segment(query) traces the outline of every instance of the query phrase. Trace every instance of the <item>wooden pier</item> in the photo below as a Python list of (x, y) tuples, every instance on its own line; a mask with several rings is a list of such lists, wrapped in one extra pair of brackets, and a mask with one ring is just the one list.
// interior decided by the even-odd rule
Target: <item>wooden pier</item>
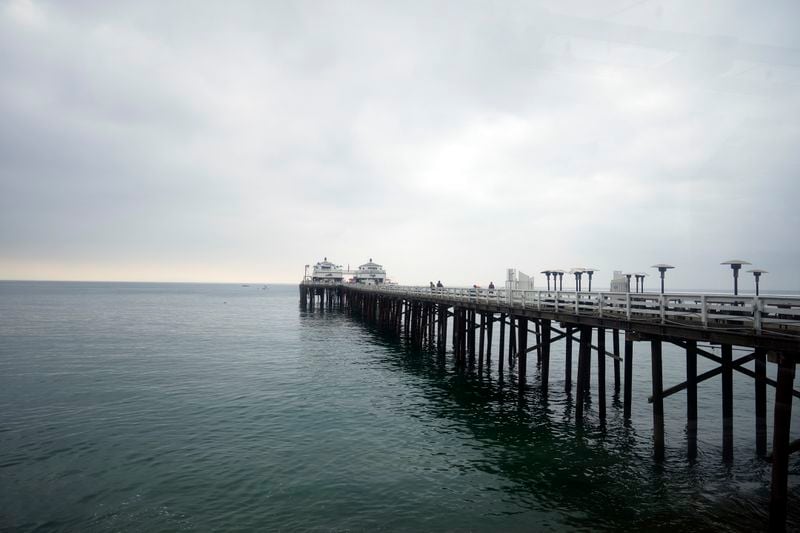
[[(784, 531), (786, 521), (789, 454), (800, 451), (800, 440), (790, 441), (793, 398), (800, 398), (800, 392), (794, 389), (795, 368), (800, 361), (800, 298), (703, 294), (630, 293), (441, 288), (380, 285), (305, 283), (300, 284), (301, 307), (338, 307), (398, 337), (404, 336), (415, 348), (429, 348), (444, 356), (450, 346), (455, 366), (462, 369), (491, 362), (495, 324), (499, 325), (498, 369), (517, 367), (517, 385), (523, 392), (527, 387), (528, 354), (535, 353), (541, 377), (537, 386), (546, 394), (549, 387), (551, 345), (565, 339), (565, 390), (571, 393), (573, 342), (577, 342), (576, 424), (584, 422), (584, 403), (590, 392), (592, 353), (597, 355), (597, 408), (601, 425), (606, 422), (606, 357), (613, 360), (614, 391), (623, 390), (623, 419), (631, 419), (633, 341), (646, 341), (650, 344), (654, 457), (658, 461), (664, 460), (664, 399), (685, 391), (689, 461), (697, 457), (697, 385), (716, 376), (721, 376), (722, 430), (722, 457), (725, 462), (733, 461), (733, 371), (752, 377), (755, 391), (755, 452), (772, 463), (769, 530)], [(685, 350), (686, 381), (665, 388), (662, 376), (662, 345), (666, 342)], [(768, 451), (766, 387), (775, 387), (772, 451)], [(698, 356), (714, 362), (719, 366), (700, 374), (696, 373)], [(775, 380), (766, 376), (767, 360), (778, 364)], [(698, 346), (698, 342), (720, 345), (720, 355)], [(747, 354), (733, 358), (734, 346), (747, 348)], [(613, 341), (610, 347), (605, 344), (609, 330)], [(754, 371), (743, 366), (754, 361)]]

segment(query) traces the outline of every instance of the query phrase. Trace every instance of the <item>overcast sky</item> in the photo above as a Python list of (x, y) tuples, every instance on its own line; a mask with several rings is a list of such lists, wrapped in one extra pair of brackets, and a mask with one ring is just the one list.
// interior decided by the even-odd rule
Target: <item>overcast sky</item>
[(731, 272), (718, 263), (738, 257), (770, 271), (763, 279), (764, 288), (800, 290), (800, 2), (706, 1), (510, 2), (423, 1), (363, 2), (54, 2), (0, 0), (0, 279), (132, 280), (297, 282), (305, 265), (323, 258), (354, 266), (374, 257), (400, 283), (484, 284), (501, 281), (508, 266), (528, 272), (588, 265), (600, 269), (595, 282), (606, 286), (612, 270), (648, 271), (655, 262), (673, 263), (667, 285), (677, 288), (728, 288)]

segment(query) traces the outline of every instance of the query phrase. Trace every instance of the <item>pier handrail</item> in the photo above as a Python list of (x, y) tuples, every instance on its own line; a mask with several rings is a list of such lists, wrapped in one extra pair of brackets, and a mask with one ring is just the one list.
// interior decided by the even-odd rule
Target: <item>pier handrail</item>
[[(731, 329), (752, 331), (757, 334), (767, 329), (774, 333), (800, 337), (800, 297), (784, 296), (740, 296), (717, 294), (679, 293), (636, 293), (603, 291), (589, 292), (508, 289), (504, 288), (489, 289), (482, 288), (381, 285), (335, 284), (359, 290), (408, 297), (425, 297), (433, 300), (472, 304), (489, 304), (516, 309), (554, 312), (629, 320), (682, 325), (707, 329)], [(317, 286), (331, 286), (331, 284), (311, 284)]]

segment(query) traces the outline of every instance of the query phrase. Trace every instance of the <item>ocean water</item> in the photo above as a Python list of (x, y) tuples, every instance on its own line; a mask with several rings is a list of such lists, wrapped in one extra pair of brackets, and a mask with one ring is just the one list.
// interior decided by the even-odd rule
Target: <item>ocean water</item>
[[(686, 460), (685, 403), (681, 393), (665, 400), (667, 459), (660, 464), (652, 460), (649, 352), (643, 343), (635, 345), (633, 421), (623, 424), (621, 398), (614, 396), (611, 360), (607, 365), (609, 414), (605, 428), (599, 424), (593, 402), (582, 427), (575, 425), (573, 398), (563, 392), (563, 341), (553, 348), (549, 397), (540, 394), (535, 357), (529, 363), (529, 392), (518, 395), (515, 375), (506, 371), (501, 382), (496, 365), (483, 373), (454, 371), (451, 359), (409, 349), (337, 310), (301, 311), (296, 286), (92, 283), (0, 282), (0, 530), (95, 531), (253, 530), (386, 531), (693, 530), (738, 531), (764, 528), (769, 490), (770, 467), (754, 455), (753, 381), (739, 373), (734, 376), (734, 463), (725, 466), (721, 458), (721, 403), (719, 378), (700, 384), (699, 457), (693, 465)], [(800, 528), (800, 453), (790, 463), (790, 528)], [(684, 380), (683, 352), (665, 347), (665, 387)], [(800, 437), (800, 404), (794, 402), (792, 438)], [(700, 360), (698, 371), (713, 367)]]

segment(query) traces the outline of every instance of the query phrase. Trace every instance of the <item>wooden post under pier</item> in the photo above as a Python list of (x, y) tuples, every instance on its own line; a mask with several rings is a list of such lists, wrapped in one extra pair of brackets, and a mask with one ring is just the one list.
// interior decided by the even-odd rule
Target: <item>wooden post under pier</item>
[(572, 359), (573, 337), (573, 327), (567, 324), (566, 329), (565, 363), (565, 392), (571, 393), (572, 375)]
[(499, 354), (498, 369), (502, 374), (504, 367), (504, 358), (505, 336), (506, 315), (501, 312), (500, 319), (500, 325), (499, 348)]
[(469, 352), (469, 363), (471, 366), (475, 364), (476, 350), (476, 337), (475, 333), (476, 325), (476, 313), (473, 309), (472, 310), (467, 311), (468, 348)]
[(732, 347), (729, 343), (721, 345), (722, 359), (722, 404), (723, 438), (723, 461), (730, 462), (733, 460), (733, 380), (732, 357)]
[(624, 388), (623, 411), (623, 419), (630, 422), (631, 415), (632, 393), (632, 372), (633, 368), (632, 364), (633, 360), (633, 342), (628, 332), (626, 330), (624, 341)]
[(541, 354), (541, 387), (543, 392), (547, 394), (549, 383), (550, 353), (551, 351), (551, 321), (543, 318), (541, 326), (541, 341), (542, 347)]
[(651, 344), (652, 393), (653, 395), (653, 420), (654, 452), (654, 458), (659, 461), (664, 459), (665, 452), (664, 437), (664, 424), (663, 401), (662, 392), (663, 388), (662, 369), (662, 345), (660, 339), (652, 339)]
[(518, 382), (520, 390), (524, 390), (527, 376), (527, 347), (528, 319), (520, 317), (518, 320), (519, 327), (517, 327), (519, 347), (517, 354), (518, 358)]
[(693, 461), (697, 455), (697, 350), (696, 341), (688, 341), (686, 348), (686, 371), (687, 393), (687, 454), (689, 459)]
[(760, 456), (765, 456), (767, 452), (767, 437), (766, 414), (767, 405), (766, 384), (766, 352), (762, 349), (756, 349), (755, 366), (755, 404), (756, 426), (755, 430), (756, 438), (756, 453)]
[(583, 389), (584, 399), (589, 399), (590, 395), (591, 373), (591, 355), (593, 330), (592, 326), (588, 326), (588, 346), (586, 347), (586, 351), (584, 355), (585, 359), (582, 366), (583, 371), (579, 373), (579, 378), (580, 385)]
[(606, 373), (605, 332), (605, 328), (598, 328), (597, 355), (597, 373), (598, 413), (601, 423), (605, 423), (606, 415), (606, 382), (605, 377)]
[(619, 395), (620, 389), (620, 333), (618, 329), (612, 329), (612, 348), (614, 356), (614, 389), (615, 395)]
[(440, 334), (439, 355), (445, 355), (447, 350), (447, 340), (448, 324), (450, 316), (450, 311), (449, 307), (441, 304), (439, 306), (440, 319), (439, 317), (440, 325)]
[(479, 368), (483, 369), (484, 359), (485, 340), (486, 332), (486, 315), (481, 312), (480, 315), (479, 336), (478, 359), (478, 364)]
[(508, 357), (508, 361), (509, 369), (513, 368), (513, 361), (515, 353), (515, 346), (516, 342), (515, 319), (513, 315), (509, 315), (509, 336)]
[(788, 462), (792, 404), (792, 393), (795, 374), (795, 362), (786, 354), (778, 354), (778, 372), (774, 411), (772, 466), (769, 527), (770, 531), (784, 531), (787, 513), (788, 479)]
[(586, 398), (586, 389), (584, 381), (584, 375), (588, 373), (588, 368), (591, 352), (591, 345), (592, 327), (583, 325), (579, 327), (580, 337), (578, 359), (578, 376), (576, 384), (576, 420), (581, 423), (583, 419), (584, 405)]
[(486, 331), (487, 339), (487, 346), (486, 357), (487, 369), (491, 364), (491, 360), (493, 337), (493, 324), (495, 320), (494, 314), (492, 311), (489, 315), (487, 326), (487, 333)]

